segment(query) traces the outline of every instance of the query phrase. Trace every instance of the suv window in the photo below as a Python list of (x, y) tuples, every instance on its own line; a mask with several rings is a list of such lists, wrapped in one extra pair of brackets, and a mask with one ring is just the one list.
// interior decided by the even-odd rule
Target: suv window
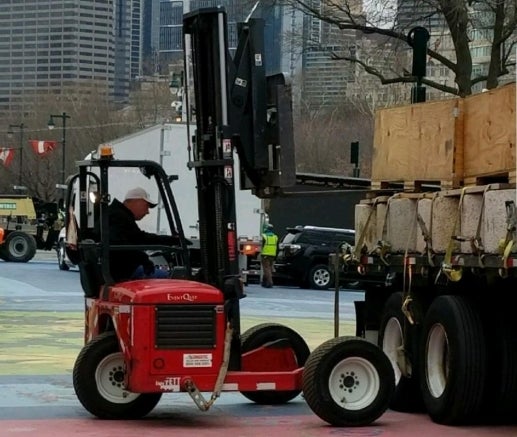
[(289, 232), (283, 237), (282, 242), (287, 244), (294, 243), (297, 241), (297, 237), (301, 235), (302, 234), (298, 233)]
[(338, 233), (333, 236), (333, 244), (337, 245), (346, 242), (352, 245), (354, 245), (355, 241), (355, 235), (351, 233)]

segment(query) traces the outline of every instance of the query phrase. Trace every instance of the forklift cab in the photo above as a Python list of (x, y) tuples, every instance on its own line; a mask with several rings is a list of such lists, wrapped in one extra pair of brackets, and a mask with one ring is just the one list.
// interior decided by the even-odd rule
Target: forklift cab
[[(67, 241), (67, 256), (78, 264), (82, 287), (86, 297), (99, 297), (102, 287), (115, 284), (110, 271), (109, 256), (111, 251), (130, 250), (146, 251), (152, 257), (162, 259), (162, 268), (168, 269), (170, 277), (191, 278), (189, 254), (178, 211), (170, 185), (172, 180), (158, 163), (145, 160), (115, 160), (110, 146), (101, 146), (100, 150), (89, 159), (77, 163), (79, 171), (69, 179), (66, 199), (65, 218)], [(167, 229), (167, 234), (175, 233), (179, 234), (179, 246), (143, 245), (110, 245), (108, 208), (115, 196), (122, 200), (122, 194), (129, 187), (117, 185), (117, 172), (134, 173), (135, 183), (140, 183), (139, 178), (145, 180), (146, 186), (154, 185), (159, 194), (158, 221), (161, 229)]]

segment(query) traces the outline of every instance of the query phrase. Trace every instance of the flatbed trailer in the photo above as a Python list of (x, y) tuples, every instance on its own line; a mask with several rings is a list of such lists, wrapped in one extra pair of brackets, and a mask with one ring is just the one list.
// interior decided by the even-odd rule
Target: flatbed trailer
[(341, 247), (341, 276), (365, 290), (365, 300), (356, 304), (357, 334), (379, 345), (390, 358), (397, 377), (397, 388), (391, 404), (392, 409), (403, 411), (425, 410), (439, 424), (462, 424), (485, 420), (515, 420), (517, 405), (517, 336), (513, 311), (517, 281), (516, 209), (515, 184), (497, 184), (425, 193), (394, 193), (389, 195), (370, 192), (369, 198), (356, 205), (356, 245)]

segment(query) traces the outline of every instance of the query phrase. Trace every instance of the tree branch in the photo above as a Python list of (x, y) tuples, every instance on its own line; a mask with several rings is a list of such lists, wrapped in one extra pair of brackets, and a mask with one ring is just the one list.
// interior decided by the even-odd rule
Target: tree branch
[[(377, 69), (354, 57), (340, 56), (332, 52), (331, 57), (335, 60), (342, 60), (358, 64), (368, 73), (378, 78), (382, 85), (401, 83), (416, 83), (418, 79), (414, 76), (399, 76), (390, 78), (386, 77)], [(421, 83), (444, 92), (449, 93), (454, 95), (458, 95), (458, 91), (456, 88), (441, 84), (441, 83), (430, 80), (424, 77), (421, 82)]]

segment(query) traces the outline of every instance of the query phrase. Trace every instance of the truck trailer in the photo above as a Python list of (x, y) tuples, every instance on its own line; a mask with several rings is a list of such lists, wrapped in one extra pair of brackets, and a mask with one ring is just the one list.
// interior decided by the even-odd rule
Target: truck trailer
[(380, 110), (376, 115), (372, 176), (372, 188), (355, 207), (356, 244), (340, 247), (341, 274), (365, 290), (365, 300), (356, 303), (357, 333), (380, 346), (390, 358), (397, 377), (397, 387), (390, 406), (401, 411), (425, 410), (434, 421), (443, 424), (462, 424), (485, 420), (515, 420), (517, 409), (517, 332), (513, 320), (517, 273), (515, 161), (515, 83), (494, 90), (465, 98), (423, 103)]

